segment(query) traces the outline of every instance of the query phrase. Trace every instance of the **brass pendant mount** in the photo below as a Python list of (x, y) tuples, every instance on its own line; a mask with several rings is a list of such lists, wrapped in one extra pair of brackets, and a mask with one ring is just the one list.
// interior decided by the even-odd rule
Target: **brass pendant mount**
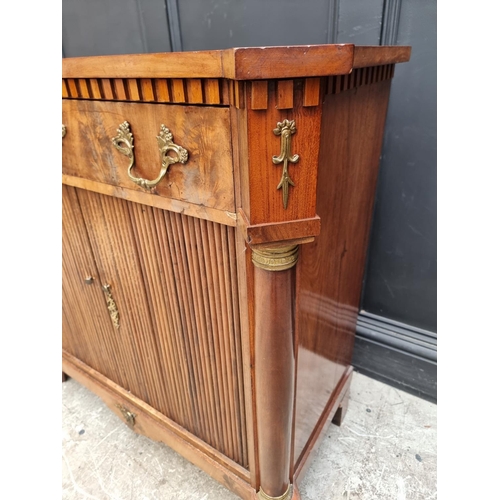
[(272, 158), (273, 163), (277, 165), (283, 162), (283, 168), (282, 177), (277, 187), (278, 190), (282, 188), (283, 196), (283, 205), (286, 210), (288, 205), (289, 189), (289, 185), (296, 186), (288, 174), (288, 162), (297, 163), (299, 159), (299, 155), (297, 154), (292, 155), (291, 150), (291, 136), (296, 133), (296, 125), (294, 120), (285, 120), (282, 122), (278, 122), (276, 128), (272, 130), (274, 134), (281, 137), (281, 150), (279, 156), (274, 155)]
[[(161, 167), (160, 172), (157, 178), (153, 180), (149, 180), (132, 175), (132, 170), (135, 162), (133, 138), (129, 123), (125, 121), (117, 128), (117, 136), (111, 139), (113, 146), (121, 153), (129, 158), (128, 175), (130, 179), (141, 187), (149, 190), (153, 188), (160, 182), (167, 172), (170, 165), (176, 163), (180, 163), (184, 164), (188, 159), (188, 152), (184, 148), (173, 143), (173, 135), (165, 125), (161, 125), (159, 134), (156, 138), (158, 143), (161, 161)], [(174, 152), (175, 156), (169, 155), (170, 150)]]

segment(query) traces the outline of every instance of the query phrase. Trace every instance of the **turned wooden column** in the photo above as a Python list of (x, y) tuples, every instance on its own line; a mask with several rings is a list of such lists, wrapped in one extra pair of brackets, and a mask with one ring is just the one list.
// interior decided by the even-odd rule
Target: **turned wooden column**
[(255, 291), (255, 380), (258, 451), (260, 475), (260, 487), (258, 498), (264, 500), (274, 499), (287, 500), (292, 497), (292, 487), (290, 483), (290, 475), (294, 382), (294, 362), (295, 265), (298, 257), (298, 245), (275, 248), (259, 249), (252, 249), (252, 260), (255, 267), (254, 277)]

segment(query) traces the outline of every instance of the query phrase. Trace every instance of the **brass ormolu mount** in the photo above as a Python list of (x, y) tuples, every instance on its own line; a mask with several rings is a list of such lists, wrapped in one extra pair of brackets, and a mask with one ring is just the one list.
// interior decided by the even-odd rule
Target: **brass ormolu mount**
[(116, 404), (116, 406), (120, 411), (125, 419), (125, 420), (127, 424), (130, 428), (133, 428), (135, 424), (135, 414), (134, 414), (124, 406), (120, 404)]
[(257, 496), (259, 500), (290, 500), (292, 497), (293, 492), (293, 488), (291, 484), (289, 484), (287, 489), (284, 494), (278, 497), (272, 497), (266, 494), (262, 489), (258, 492)]
[(252, 261), (255, 266), (268, 271), (283, 271), (292, 268), (296, 263), (298, 259), (298, 245), (289, 245), (285, 246), (272, 248), (252, 248)]
[(289, 189), (289, 185), (296, 186), (288, 174), (288, 162), (297, 163), (299, 159), (299, 155), (297, 154), (292, 155), (291, 150), (291, 136), (296, 133), (296, 125), (294, 120), (285, 120), (282, 122), (278, 122), (276, 128), (272, 130), (274, 134), (281, 137), (281, 150), (279, 156), (273, 156), (272, 159), (273, 163), (277, 165), (283, 162), (283, 168), (282, 177), (277, 187), (278, 190), (282, 188), (283, 196), (283, 205), (286, 210), (288, 205)]

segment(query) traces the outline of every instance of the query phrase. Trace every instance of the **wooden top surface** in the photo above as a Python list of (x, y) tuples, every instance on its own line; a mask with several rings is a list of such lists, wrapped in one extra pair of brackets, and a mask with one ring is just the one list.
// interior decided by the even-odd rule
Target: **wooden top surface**
[(180, 52), (65, 58), (62, 62), (62, 78), (226, 78), (236, 80), (248, 80), (282, 78), (313, 77), (351, 73), (353, 68), (407, 62), (410, 57), (411, 47), (401, 46), (356, 46), (352, 44), (333, 44), (329, 45), (310, 45), (298, 46), (238, 48), (192, 52)]

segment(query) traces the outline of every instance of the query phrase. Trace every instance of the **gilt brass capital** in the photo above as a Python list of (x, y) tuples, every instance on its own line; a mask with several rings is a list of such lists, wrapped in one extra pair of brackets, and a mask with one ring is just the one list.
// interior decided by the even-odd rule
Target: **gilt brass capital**
[(255, 266), (268, 271), (283, 271), (292, 268), (296, 263), (298, 259), (298, 245), (290, 245), (286, 246), (273, 248), (268, 248), (252, 249), (252, 261)]
[(293, 488), (291, 484), (289, 484), (288, 488), (284, 494), (278, 497), (272, 497), (268, 495), (261, 489), (259, 491), (257, 495), (258, 499), (261, 500), (290, 500), (292, 497), (293, 492)]

